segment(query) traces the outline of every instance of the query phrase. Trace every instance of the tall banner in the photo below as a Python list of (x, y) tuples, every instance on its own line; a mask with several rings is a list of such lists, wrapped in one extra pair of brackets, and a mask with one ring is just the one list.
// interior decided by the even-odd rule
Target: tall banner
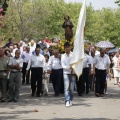
[(83, 67), (84, 52), (84, 31), (86, 16), (86, 0), (84, 0), (79, 16), (77, 27), (75, 36), (74, 45), (73, 53), (71, 59), (70, 66), (71, 66), (78, 77), (79, 78), (82, 73)]

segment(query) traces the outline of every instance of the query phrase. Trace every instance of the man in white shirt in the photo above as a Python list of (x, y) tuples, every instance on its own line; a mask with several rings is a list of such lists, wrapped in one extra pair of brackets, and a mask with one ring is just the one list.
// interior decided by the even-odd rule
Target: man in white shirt
[(64, 90), (65, 94), (64, 92), (65, 96), (65, 103), (66, 107), (68, 107), (72, 105), (73, 95), (74, 88), (75, 84), (76, 78), (75, 74), (72, 73), (72, 68), (70, 68), (70, 64), (72, 53), (70, 50), (70, 45), (67, 41), (64, 45), (65, 50), (65, 54), (63, 54), (61, 58), (61, 62), (63, 69), (64, 83)]
[(26, 37), (23, 42), (23, 47), (26, 46), (28, 46), (28, 39)]
[(61, 57), (59, 53), (59, 50), (55, 49), (53, 53), (54, 53), (54, 55), (50, 57), (49, 61), (48, 62), (48, 69), (47, 67), (49, 73), (51, 70), (51, 79), (52, 81), (55, 94), (55, 96), (59, 96), (60, 92), (61, 85), (63, 73), (63, 70), (61, 64)]
[(16, 50), (19, 50), (20, 52), (20, 57), (23, 51), (23, 46), (22, 48), (20, 43), (18, 43), (17, 46), (17, 48), (13, 49), (13, 58), (15, 55)]
[(90, 86), (89, 82), (90, 84), (89, 80), (89, 76), (91, 71), (91, 62), (89, 54), (88, 56), (89, 52), (86, 48), (85, 50), (85, 56), (83, 62), (83, 68), (82, 75), (79, 77), (79, 81), (77, 81), (77, 87), (78, 95), (81, 96), (82, 96), (82, 95), (85, 91), (87, 95), (89, 92), (89, 86), (90, 88), (89, 84)]
[(10, 102), (14, 100), (14, 102), (17, 102), (19, 97), (19, 92), (21, 84), (21, 73), (23, 65), (23, 61), (21, 57), (20, 59), (20, 50), (16, 50), (15, 55), (15, 57), (12, 57), (9, 62), (8, 65), (8, 66), (11, 70), (10, 76), (9, 91), (10, 99), (7, 101)]
[(95, 88), (95, 94), (97, 97), (104, 96), (104, 91), (106, 78), (106, 74), (108, 74), (110, 65), (110, 60), (108, 56), (108, 55), (105, 54), (105, 50), (107, 49), (101, 48), (100, 50), (100, 54), (95, 56), (94, 59), (93, 69), (93, 73), (94, 73), (96, 77)]
[(27, 76), (26, 73), (26, 69), (29, 61), (31, 57), (30, 48), (28, 45), (26, 48), (26, 52), (23, 52), (21, 56), (21, 57), (23, 60), (23, 68), (22, 71), (23, 75), (22, 79), (23, 78), (22, 83), (23, 85), (26, 81), (26, 84), (29, 84), (29, 81), (30, 71), (29, 69)]
[(31, 40), (30, 45), (30, 53), (31, 53), (35, 50), (36, 46), (36, 44), (34, 40)]
[[(29, 69), (31, 68), (31, 83), (32, 95), (33, 97), (36, 91), (36, 96), (39, 97), (40, 97), (40, 93), (42, 92), (42, 80), (43, 68), (45, 64), (45, 57), (43, 55), (39, 54), (40, 52), (40, 48), (36, 48), (35, 50), (36, 54), (31, 56), (31, 58), (28, 63), (28, 65), (26, 69), (27, 70), (26, 74), (28, 74)], [(37, 91), (36, 88), (36, 81), (37, 83)]]
[(97, 55), (101, 53), (98, 51), (96, 46), (93, 46), (92, 49), (95, 53), (95, 55)]

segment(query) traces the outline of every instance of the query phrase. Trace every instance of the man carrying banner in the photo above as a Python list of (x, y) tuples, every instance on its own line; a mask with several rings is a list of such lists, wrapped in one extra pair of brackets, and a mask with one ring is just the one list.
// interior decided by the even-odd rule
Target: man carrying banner
[(67, 42), (64, 44), (65, 54), (63, 54), (61, 58), (61, 62), (63, 69), (64, 82), (64, 86), (65, 98), (65, 103), (66, 107), (72, 106), (73, 94), (73, 92), (75, 84), (76, 77), (75, 74), (72, 73), (72, 67), (71, 69), (70, 64), (72, 53), (70, 50), (70, 44)]
[(79, 79), (79, 77), (82, 73), (83, 67), (84, 51), (84, 31), (86, 15), (86, 0), (84, 0), (80, 13), (78, 23), (75, 37), (73, 53), (71, 55), (70, 49), (67, 44), (66, 42), (65, 45), (64, 45), (66, 53), (63, 55), (61, 60), (63, 69), (64, 71), (64, 86), (65, 94), (66, 106), (69, 106), (73, 104), (71, 102), (73, 98), (72, 93), (72, 89), (74, 84), (75, 78), (75, 76), (73, 77), (71, 72), (70, 69), (73, 69), (76, 74), (78, 77)]

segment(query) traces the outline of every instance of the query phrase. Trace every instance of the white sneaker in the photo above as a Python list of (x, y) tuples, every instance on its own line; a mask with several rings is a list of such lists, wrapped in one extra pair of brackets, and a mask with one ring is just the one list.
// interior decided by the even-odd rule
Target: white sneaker
[(72, 106), (72, 101), (70, 101), (70, 106)]
[(66, 101), (66, 107), (69, 107), (70, 106), (70, 102), (68, 101)]

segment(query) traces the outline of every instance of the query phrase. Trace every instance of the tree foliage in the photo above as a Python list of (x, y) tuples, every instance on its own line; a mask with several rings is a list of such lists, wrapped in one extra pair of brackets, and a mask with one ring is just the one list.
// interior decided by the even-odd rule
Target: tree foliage
[(116, 0), (115, 3), (119, 5), (117, 6), (120, 6), (120, 0)]
[[(64, 30), (62, 27), (62, 25), (64, 21), (64, 17), (65, 15), (69, 15), (74, 25), (74, 26), (73, 30), (75, 35), (80, 9), (82, 4), (80, 3), (75, 3), (69, 2), (71, 3), (65, 3), (64, 0), (9, 0), (9, 6), (2, 22), (4, 25), (4, 27), (0, 28), (0, 41), (2, 42), (6, 40), (10, 37), (11, 37), (16, 41), (26, 38), (39, 38), (44, 39), (47, 35), (50, 39), (57, 36), (59, 36), (62, 40), (64, 37)], [(103, 10), (96, 10), (92, 7), (91, 3), (87, 8), (87, 12), (85, 38), (86, 39), (94, 43), (95, 43), (101, 40), (109, 40), (118, 46), (120, 46), (120, 8), (116, 9), (106, 8), (101, 9)]]

